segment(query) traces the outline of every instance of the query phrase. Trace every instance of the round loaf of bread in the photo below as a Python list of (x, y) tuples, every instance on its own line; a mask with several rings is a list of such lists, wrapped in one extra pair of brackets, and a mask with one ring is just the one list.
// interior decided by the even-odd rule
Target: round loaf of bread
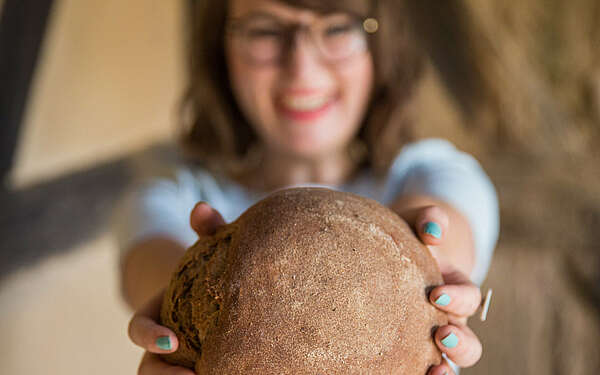
[(373, 200), (356, 195), (322, 188), (295, 188), (277, 191), (248, 209), (234, 222), (220, 227), (214, 235), (202, 237), (186, 253), (174, 274), (165, 294), (161, 312), (161, 323), (175, 331), (180, 343), (177, 352), (163, 356), (168, 362), (195, 369), (197, 374), (382, 374), (425, 375), (429, 366), (440, 363), (442, 357), (432, 338), (434, 328), (447, 323), (446, 315), (429, 303), (427, 296), (430, 287), (442, 284), (441, 273), (428, 249), (415, 236), (410, 228), (397, 214)]

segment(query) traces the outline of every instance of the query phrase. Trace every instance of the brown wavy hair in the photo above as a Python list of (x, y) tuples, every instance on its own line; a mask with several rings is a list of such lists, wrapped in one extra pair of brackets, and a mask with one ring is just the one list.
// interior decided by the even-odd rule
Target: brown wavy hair
[[(188, 64), (189, 84), (181, 100), (178, 140), (188, 161), (199, 162), (213, 172), (224, 172), (231, 177), (242, 172), (252, 158), (253, 145), (258, 141), (258, 136), (242, 114), (233, 96), (228, 77), (224, 48), (225, 25), (228, 12), (228, 1), (207, 0), (191, 0), (187, 24)], [(318, 13), (345, 12), (364, 18), (371, 17), (378, 19), (379, 27), (376, 33), (369, 35), (369, 48), (373, 57), (375, 72), (373, 93), (354, 143), (361, 145), (363, 156), (360, 161), (360, 168), (371, 168), (379, 177), (385, 174), (391, 161), (403, 144), (413, 139), (409, 113), (411, 97), (423, 69), (424, 58), (414, 42), (403, 1), (395, 0), (278, 0), (293, 7), (310, 9)]]

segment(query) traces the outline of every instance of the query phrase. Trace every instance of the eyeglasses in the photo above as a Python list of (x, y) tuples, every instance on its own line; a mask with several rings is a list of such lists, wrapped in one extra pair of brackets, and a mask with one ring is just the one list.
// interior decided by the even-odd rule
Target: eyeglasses
[(228, 25), (228, 29), (231, 33), (239, 38), (239, 46), (246, 57), (251, 63), (262, 64), (280, 63), (294, 47), (298, 42), (298, 35), (308, 36), (324, 60), (328, 62), (336, 62), (345, 60), (366, 50), (368, 46), (368, 34), (376, 32), (378, 26), (376, 20), (372, 18), (362, 19), (344, 14), (337, 14), (324, 17), (309, 25), (303, 24), (285, 24), (270, 15), (260, 14), (241, 19), (231, 20)]

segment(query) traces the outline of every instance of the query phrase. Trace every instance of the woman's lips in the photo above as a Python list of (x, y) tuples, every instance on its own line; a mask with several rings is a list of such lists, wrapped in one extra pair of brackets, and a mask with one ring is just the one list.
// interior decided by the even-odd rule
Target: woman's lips
[(301, 96), (283, 96), (278, 102), (278, 110), (286, 117), (296, 121), (306, 122), (313, 121), (319, 118), (329, 111), (336, 101), (335, 97), (331, 95), (303, 95)]

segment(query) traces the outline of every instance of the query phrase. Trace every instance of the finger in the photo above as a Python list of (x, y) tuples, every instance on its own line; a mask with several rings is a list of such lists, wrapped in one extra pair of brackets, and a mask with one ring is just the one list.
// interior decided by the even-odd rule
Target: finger
[(443, 235), (447, 232), (449, 224), (449, 218), (445, 211), (440, 206), (427, 206), (420, 209), (417, 214), (415, 221), (415, 228), (422, 242), (427, 245), (440, 245), (443, 241)]
[(176, 351), (178, 347), (178, 341), (176, 335), (169, 329), (156, 323), (154, 320), (142, 315), (136, 314), (131, 320), (128, 329), (128, 333), (131, 340), (137, 345), (153, 353), (170, 353)]
[(455, 375), (455, 374), (452, 368), (446, 360), (445, 358), (442, 358), (442, 361), (440, 365), (437, 365), (433, 366), (428, 370), (427, 375)]
[(197, 233), (200, 236), (213, 234), (216, 230), (218, 226), (226, 224), (220, 213), (209, 205), (207, 202), (201, 201), (196, 204), (190, 215), (190, 222), (191, 226)]
[(436, 330), (435, 337), (436, 344), (442, 352), (446, 353), (449, 359), (455, 363), (460, 367), (469, 367), (474, 365), (481, 358), (482, 352), (482, 347), (481, 343), (477, 337), (467, 325), (463, 326), (447, 325), (441, 327)]
[(149, 352), (145, 352), (138, 369), (138, 375), (195, 375), (195, 372), (183, 367), (171, 365), (162, 360), (158, 355)]
[(436, 287), (430, 292), (429, 297), (431, 303), (441, 310), (460, 317), (469, 317), (476, 313), (481, 304), (481, 291), (476, 285), (469, 282), (465, 284), (449, 284)]
[(169, 353), (178, 349), (178, 341), (176, 335), (169, 329), (156, 323), (159, 319), (161, 305), (164, 294), (164, 289), (154, 297), (145, 305), (135, 313), (128, 326), (128, 334), (131, 340), (137, 345), (149, 351), (156, 353)]

